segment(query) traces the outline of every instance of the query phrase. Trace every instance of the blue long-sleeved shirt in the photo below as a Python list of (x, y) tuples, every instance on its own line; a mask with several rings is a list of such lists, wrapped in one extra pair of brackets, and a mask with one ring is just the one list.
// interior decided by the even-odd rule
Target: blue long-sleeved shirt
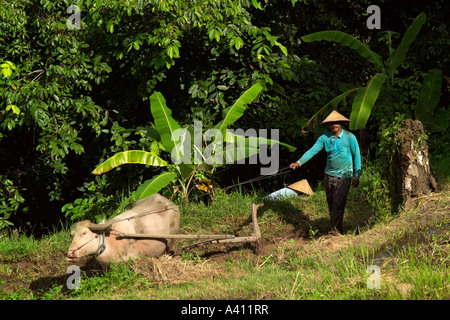
[(325, 173), (329, 175), (344, 178), (359, 178), (361, 173), (361, 156), (358, 142), (355, 136), (350, 132), (342, 129), (342, 131), (336, 139), (330, 130), (328, 132), (320, 136), (316, 142), (298, 161), (302, 165), (308, 161), (319, 152), (324, 148), (327, 154), (327, 159)]

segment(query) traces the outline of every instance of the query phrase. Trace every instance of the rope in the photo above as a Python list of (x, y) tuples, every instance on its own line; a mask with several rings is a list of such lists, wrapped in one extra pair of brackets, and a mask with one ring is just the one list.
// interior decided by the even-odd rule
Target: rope
[(262, 175), (255, 178), (250, 179), (243, 182), (232, 185), (225, 188), (222, 190), (227, 190), (233, 187), (239, 186), (245, 184), (254, 182), (259, 181), (277, 176), (286, 174), (287, 172), (291, 170), (290, 167), (287, 167), (283, 168), (277, 172), (270, 175)]
[[(162, 207), (147, 211), (134, 215), (130, 217), (117, 220), (110, 223), (106, 229), (111, 229), (111, 226), (116, 223), (127, 220), (129, 221), (129, 220), (153, 213), (163, 212), (167, 210), (171, 206), (176, 206), (175, 204), (172, 204), (168, 205), (164, 206), (166, 207)], [(158, 210), (160, 211), (157, 211)]]
[(97, 250), (94, 254), (95, 257), (97, 257), (101, 254), (106, 250), (105, 240), (105, 236), (103, 233), (98, 236), (100, 236), (98, 249)]
[[(277, 172), (272, 173), (274, 174), (268, 175), (263, 175), (235, 184), (234, 184), (221, 189), (225, 191), (231, 188), (250, 183), (270, 178), (288, 173), (291, 169), (290, 167), (286, 167), (281, 169)], [(191, 200), (200, 198), (208, 195), (211, 193), (206, 193), (204, 194), (188, 198), (185, 200)]]
[(100, 237), (99, 241), (99, 245), (97, 251), (92, 255), (96, 256), (100, 255), (106, 248), (105, 244), (104, 243), (104, 234), (100, 234), (99, 236), (98, 234), (77, 248), (71, 251), (73, 252), (77, 251), (89, 243), (93, 240), (99, 237)]

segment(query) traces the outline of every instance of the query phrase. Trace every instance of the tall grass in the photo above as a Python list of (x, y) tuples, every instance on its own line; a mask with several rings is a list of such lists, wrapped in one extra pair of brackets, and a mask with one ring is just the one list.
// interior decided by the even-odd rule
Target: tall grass
[(33, 254), (38, 246), (38, 240), (37, 242), (33, 236), (28, 237), (23, 234), (13, 233), (11, 236), (0, 239), (0, 253), (4, 261), (13, 261), (27, 256)]

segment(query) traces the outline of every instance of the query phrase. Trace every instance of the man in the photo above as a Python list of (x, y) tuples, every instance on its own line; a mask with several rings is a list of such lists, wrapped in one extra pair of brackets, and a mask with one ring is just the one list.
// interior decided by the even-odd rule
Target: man
[(355, 188), (359, 183), (359, 179), (361, 172), (361, 159), (359, 145), (356, 138), (353, 134), (342, 128), (342, 124), (351, 121), (336, 111), (332, 111), (331, 114), (321, 123), (329, 125), (330, 131), (320, 136), (312, 148), (307, 151), (297, 162), (290, 164), (290, 168), (295, 170), (308, 161), (324, 148), (327, 154), (327, 159), (324, 177), (324, 182), (330, 216), (330, 233), (335, 234), (336, 232), (343, 233), (342, 223), (347, 196), (351, 185)]

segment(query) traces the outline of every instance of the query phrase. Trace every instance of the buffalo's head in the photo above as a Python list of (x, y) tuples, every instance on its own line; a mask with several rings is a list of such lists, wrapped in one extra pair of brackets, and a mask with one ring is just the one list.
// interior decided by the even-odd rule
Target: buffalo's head
[(98, 224), (94, 224), (88, 220), (86, 220), (74, 224), (70, 234), (73, 238), (72, 243), (67, 253), (68, 260), (75, 261), (85, 256), (96, 254), (99, 250), (101, 245), (101, 239), (99, 233), (106, 230), (110, 225), (106, 223)]

